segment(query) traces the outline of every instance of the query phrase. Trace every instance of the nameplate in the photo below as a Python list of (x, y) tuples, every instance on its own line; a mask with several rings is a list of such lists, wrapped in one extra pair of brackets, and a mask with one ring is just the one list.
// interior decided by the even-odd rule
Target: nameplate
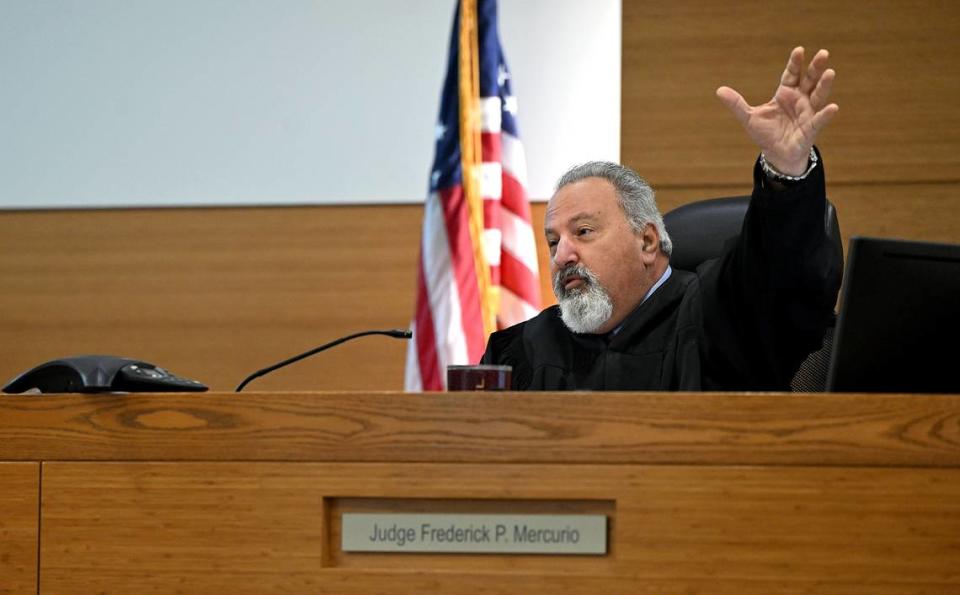
[(607, 519), (605, 515), (558, 515), (442, 514), (416, 513), (393, 514), (383, 513), (343, 513), (341, 548), (344, 552), (473, 553), (590, 555), (601, 555), (607, 553)]

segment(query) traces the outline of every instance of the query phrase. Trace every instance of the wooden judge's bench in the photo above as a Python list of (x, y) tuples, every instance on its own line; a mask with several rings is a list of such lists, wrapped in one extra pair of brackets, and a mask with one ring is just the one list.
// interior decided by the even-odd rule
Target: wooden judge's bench
[[(0, 396), (0, 593), (586, 593), (960, 593), (960, 400), (959, 396), (615, 393), (485, 393), (417, 394), (387, 393), (215, 393), (207, 394)], [(356, 512), (399, 513), (598, 515), (606, 517), (606, 553), (591, 555), (351, 552), (341, 548), (343, 515)]]

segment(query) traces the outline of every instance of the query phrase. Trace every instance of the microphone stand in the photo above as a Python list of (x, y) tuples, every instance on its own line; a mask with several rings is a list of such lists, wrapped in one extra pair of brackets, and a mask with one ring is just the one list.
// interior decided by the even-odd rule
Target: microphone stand
[(394, 329), (392, 330), (376, 330), (359, 332), (340, 338), (301, 354), (295, 356), (258, 371), (250, 375), (239, 384), (235, 392), (241, 392), (248, 383), (257, 378), (283, 367), (350, 340), (364, 336), (371, 335), (382, 335), (402, 339), (410, 339), (412, 336), (412, 331), (404, 329)]

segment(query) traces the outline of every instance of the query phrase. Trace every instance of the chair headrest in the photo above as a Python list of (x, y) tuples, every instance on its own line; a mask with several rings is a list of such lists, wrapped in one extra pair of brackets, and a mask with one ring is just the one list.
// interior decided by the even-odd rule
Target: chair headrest
[[(673, 252), (670, 260), (671, 266), (678, 269), (692, 271), (705, 261), (719, 256), (726, 242), (739, 235), (750, 200), (750, 196), (735, 196), (703, 200), (686, 204), (672, 210), (664, 215), (664, 223), (673, 243)], [(832, 204), (828, 200), (824, 223), (828, 237), (838, 251), (842, 254), (842, 243), (837, 215)]]
[(683, 205), (665, 214), (664, 223), (673, 243), (673, 250), (670, 261), (674, 268), (692, 271), (705, 261), (719, 256), (725, 243), (730, 239), (739, 235), (745, 214), (750, 201), (749, 195), (703, 200)]

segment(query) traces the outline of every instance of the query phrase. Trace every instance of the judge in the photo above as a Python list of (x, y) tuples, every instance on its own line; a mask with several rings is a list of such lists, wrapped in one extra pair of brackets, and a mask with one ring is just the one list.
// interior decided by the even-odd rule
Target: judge
[(763, 105), (751, 106), (733, 89), (721, 86), (715, 94), (733, 113), (762, 152), (754, 168), (754, 190), (739, 238), (717, 259), (693, 272), (670, 268), (671, 245), (651, 189), (634, 171), (615, 163), (593, 162), (572, 168), (560, 180), (546, 211), (545, 234), (550, 253), (553, 288), (559, 303), (534, 318), (491, 335), (482, 363), (512, 365), (514, 390), (787, 390), (791, 378), (807, 354), (818, 349), (834, 306), (842, 272), (842, 258), (828, 240), (824, 224), (826, 203), (823, 163), (813, 144), (818, 134), (840, 108), (827, 100), (836, 73), (827, 67), (828, 51), (820, 50), (805, 67), (804, 48), (793, 49), (773, 99)]

